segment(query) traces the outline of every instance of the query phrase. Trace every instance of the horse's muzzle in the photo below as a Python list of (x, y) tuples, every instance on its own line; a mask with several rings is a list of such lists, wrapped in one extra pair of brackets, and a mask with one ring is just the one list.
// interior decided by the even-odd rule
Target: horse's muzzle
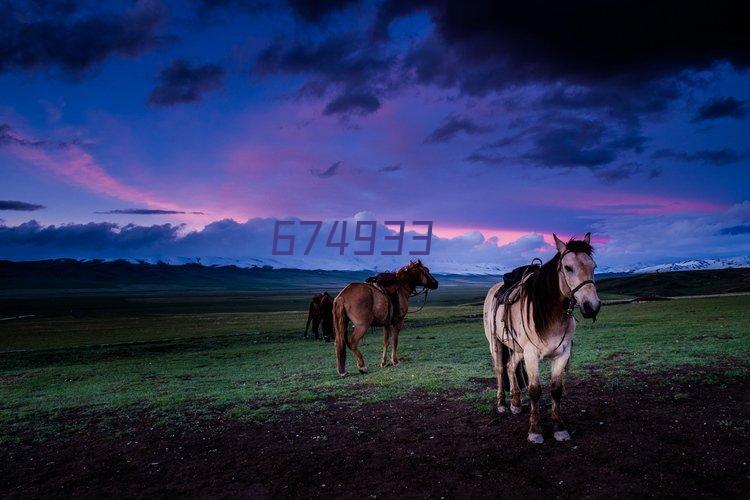
[(591, 302), (587, 301), (582, 303), (580, 308), (582, 314), (584, 318), (591, 318), (595, 319), (599, 311), (601, 306), (601, 302), (597, 302), (596, 304), (592, 304)]

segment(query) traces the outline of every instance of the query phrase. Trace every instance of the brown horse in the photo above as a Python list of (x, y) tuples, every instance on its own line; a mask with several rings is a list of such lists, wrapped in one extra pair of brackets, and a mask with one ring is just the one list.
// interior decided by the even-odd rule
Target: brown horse
[(320, 340), (319, 328), (322, 323), (323, 338), (327, 343), (333, 336), (333, 298), (326, 292), (315, 295), (310, 302), (307, 321), (304, 336), (306, 338), (311, 321), (315, 340)]
[(595, 318), (601, 306), (593, 277), (595, 266), (589, 232), (582, 240), (571, 240), (565, 243), (553, 235), (558, 252), (551, 260), (525, 274), (517, 286), (503, 299), (497, 295), (503, 283), (496, 284), (489, 290), (484, 303), (484, 327), (497, 380), (497, 409), (500, 414), (506, 413), (504, 379), (509, 379), (511, 398), (510, 407), (512, 414), (521, 412), (520, 385), (517, 369), (522, 361), (528, 380), (528, 391), (531, 407), (528, 440), (534, 443), (543, 443), (538, 408), (541, 392), (539, 378), (539, 362), (546, 357), (551, 359), (551, 379), (552, 415), (555, 439), (559, 441), (569, 440), (570, 436), (565, 427), (560, 412), (564, 375), (571, 353), (576, 324), (572, 311), (577, 305), (585, 318)]
[[(438, 282), (430, 273), (429, 269), (418, 260), (405, 266), (395, 273), (394, 281), (398, 300), (398, 310), (394, 310), (394, 306), (384, 290), (370, 283), (351, 283), (344, 288), (334, 300), (334, 320), (336, 332), (335, 345), (338, 372), (342, 377), (346, 375), (346, 347), (352, 350), (361, 373), (366, 373), (366, 364), (357, 346), (370, 326), (382, 326), (384, 331), (383, 348), (380, 366), (386, 366), (387, 345), (391, 344), (391, 359), (394, 366), (399, 364), (397, 352), (398, 336), (409, 308), (408, 299), (415, 294), (418, 285), (430, 290), (438, 289)], [(354, 325), (354, 332), (348, 336), (348, 327), (350, 320)]]

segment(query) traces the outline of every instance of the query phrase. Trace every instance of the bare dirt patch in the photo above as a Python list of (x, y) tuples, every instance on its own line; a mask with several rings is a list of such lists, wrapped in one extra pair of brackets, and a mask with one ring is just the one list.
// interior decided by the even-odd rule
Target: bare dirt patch
[[(525, 442), (528, 414), (502, 417), (479, 410), (457, 392), (432, 394), (420, 393), (386, 402), (353, 407), (329, 398), (325, 410), (314, 414), (284, 413), (267, 422), (241, 422), (220, 416), (207, 420), (186, 416), (184, 423), (171, 428), (159, 427), (147, 413), (116, 418), (106, 431), (93, 420), (90, 426), (41, 440), (29, 433), (0, 451), (0, 495), (8, 497), (50, 496), (101, 497), (169, 496), (236, 497), (443, 497), (550, 496), (561, 497), (747, 497), (749, 480), (750, 377), (725, 378), (721, 369), (710, 378), (716, 383), (672, 382), (667, 378), (634, 374), (629, 384), (570, 381), (564, 403), (573, 441), (559, 444), (552, 439), (548, 417), (545, 422), (545, 444), (536, 446)], [(477, 381), (477, 390), (492, 386), (489, 379)], [(81, 415), (69, 415), (70, 422), (80, 424)], [(549, 409), (545, 398), (545, 418)]]

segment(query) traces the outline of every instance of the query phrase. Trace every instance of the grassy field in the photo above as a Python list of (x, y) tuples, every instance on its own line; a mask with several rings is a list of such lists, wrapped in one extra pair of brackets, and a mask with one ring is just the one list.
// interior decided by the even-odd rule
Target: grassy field
[[(475, 379), (492, 377), (479, 307), (462, 305), (426, 307), (421, 313), (410, 315), (400, 340), (401, 366), (378, 368), (381, 332), (369, 333), (363, 350), (371, 373), (339, 379), (334, 369), (333, 345), (301, 339), (306, 315), (302, 312), (202, 312), (204, 307), (196, 303), (193, 313), (154, 308), (150, 298), (139, 308), (104, 310), (78, 317), (62, 315), (0, 322), (0, 408), (0, 434), (9, 440), (20, 427), (54, 430), (57, 416), (71, 412), (89, 415), (150, 411), (167, 420), (193, 415), (221, 413), (233, 418), (266, 418), (275, 412), (292, 409), (313, 410), (329, 397), (339, 397), (351, 404), (389, 399), (418, 389), (430, 391), (471, 387)], [(729, 296), (717, 298), (691, 299), (605, 307), (594, 325), (588, 320), (579, 325), (570, 372), (572, 377), (607, 377), (626, 385), (629, 371), (659, 372), (679, 367), (696, 367), (696, 378), (701, 368), (719, 362), (737, 366), (726, 375), (744, 375), (750, 348), (750, 296)], [(491, 407), (492, 390), (472, 392), (477, 405)], [(476, 292), (470, 289), (463, 294), (453, 293), (451, 302), (470, 303)], [(161, 304), (170, 304), (170, 297), (161, 297)], [(356, 373), (351, 354), (348, 367)]]

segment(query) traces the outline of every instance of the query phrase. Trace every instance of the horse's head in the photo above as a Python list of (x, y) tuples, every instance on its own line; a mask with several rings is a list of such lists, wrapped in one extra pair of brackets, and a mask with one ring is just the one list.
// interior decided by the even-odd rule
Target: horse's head
[(412, 261), (407, 267), (410, 275), (415, 285), (420, 285), (428, 289), (433, 290), (438, 288), (438, 282), (432, 275), (427, 267), (421, 263), (421, 259), (416, 261)]
[(590, 243), (590, 233), (586, 233), (583, 240), (569, 240), (566, 244), (553, 234), (559, 255), (558, 271), (561, 291), (570, 298), (574, 298), (584, 318), (596, 318), (601, 306), (601, 302), (598, 296), (594, 280), (594, 272), (596, 264), (592, 257), (593, 249)]

